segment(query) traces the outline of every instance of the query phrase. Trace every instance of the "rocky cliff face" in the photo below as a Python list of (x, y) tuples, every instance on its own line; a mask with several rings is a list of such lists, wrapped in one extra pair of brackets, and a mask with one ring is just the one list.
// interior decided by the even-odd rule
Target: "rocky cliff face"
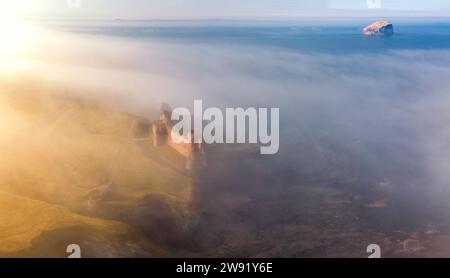
[(392, 24), (390, 22), (386, 21), (378, 21), (368, 26), (363, 29), (363, 34), (368, 36), (383, 35), (393, 35), (394, 33), (394, 28)]

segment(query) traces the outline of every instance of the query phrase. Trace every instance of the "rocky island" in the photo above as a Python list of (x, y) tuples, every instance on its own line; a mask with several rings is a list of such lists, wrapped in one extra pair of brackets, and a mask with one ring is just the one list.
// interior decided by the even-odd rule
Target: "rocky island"
[(363, 29), (363, 34), (367, 36), (389, 36), (394, 34), (394, 28), (392, 24), (390, 22), (386, 21), (378, 21), (368, 26)]

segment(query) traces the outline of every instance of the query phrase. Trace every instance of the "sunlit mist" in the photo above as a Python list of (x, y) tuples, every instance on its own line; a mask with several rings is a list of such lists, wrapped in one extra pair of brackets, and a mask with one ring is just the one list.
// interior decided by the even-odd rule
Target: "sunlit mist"
[[(303, 9), (324, 16), (360, 8), (356, 6), (341, 7), (331, 0), (230, 1), (208, 0), (183, 1), (129, 0), (84, 0), (77, 6), (63, 0), (0, 0), (0, 212), (0, 257), (67, 257), (67, 246), (80, 245), (83, 257), (238, 257), (365, 257), (368, 244), (381, 245), (383, 257), (450, 257), (450, 78), (450, 19), (381, 17), (395, 25), (395, 33), (388, 36), (364, 36), (361, 31), (374, 19), (358, 14), (356, 18), (310, 18), (296, 21), (287, 16)], [(262, 156), (257, 144), (184, 144), (181, 148), (171, 141), (172, 125), (169, 111), (183, 106), (192, 111), (194, 100), (201, 100), (205, 108), (280, 109), (279, 131), (280, 151), (274, 156)], [(226, 15), (239, 18), (248, 14), (262, 17), (278, 15), (284, 20), (226, 20)], [(249, 118), (245, 116), (248, 135), (261, 133)], [(165, 16), (171, 19), (174, 12), (180, 20), (146, 20)], [(410, 0), (410, 6), (419, 11), (418, 0)], [(221, 20), (186, 20), (204, 16)]]
[(13, 3), (16, 1), (1, 1), (0, 4), (0, 71), (5, 72), (12, 70), (24, 61), (20, 61), (20, 55), (25, 53), (28, 51), (33, 49), (34, 42), (38, 39), (37, 30), (33, 25), (32, 22), (23, 18), (23, 13), (26, 11), (20, 3)]

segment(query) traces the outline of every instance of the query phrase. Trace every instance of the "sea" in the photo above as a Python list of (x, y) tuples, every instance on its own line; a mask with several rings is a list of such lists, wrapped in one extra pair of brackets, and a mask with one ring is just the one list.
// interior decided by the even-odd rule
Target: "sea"
[[(377, 241), (389, 245), (385, 248), (390, 256), (408, 255), (400, 243), (415, 234), (433, 241), (430, 235), (437, 231), (444, 234), (449, 231), (450, 167), (450, 18), (390, 18), (396, 31), (393, 36), (363, 36), (361, 30), (375, 20), (358, 18), (288, 21), (236, 21), (216, 20), (194, 21), (52, 21), (42, 23), (46, 28), (93, 42), (91, 60), (110, 61), (104, 72), (113, 69), (124, 71), (120, 89), (129, 89), (127, 96), (141, 102), (151, 99), (155, 109), (163, 100), (174, 106), (191, 106), (194, 99), (203, 99), (206, 106), (223, 107), (280, 107), (280, 152), (271, 156), (244, 153), (233, 158), (210, 157), (210, 167), (199, 180), (198, 198), (200, 210), (193, 238), (201, 238), (211, 255), (281, 256), (364, 256), (366, 246)], [(140, 73), (138, 79), (129, 80), (131, 71)], [(434, 250), (419, 251), (432, 255)], [(84, 61), (81, 53), (78, 63)]]

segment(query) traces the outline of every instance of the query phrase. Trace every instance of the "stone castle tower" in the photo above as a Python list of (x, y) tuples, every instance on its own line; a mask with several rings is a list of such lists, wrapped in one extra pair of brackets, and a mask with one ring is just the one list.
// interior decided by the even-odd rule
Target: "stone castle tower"
[(160, 115), (160, 119), (153, 123), (152, 133), (153, 137), (153, 143), (154, 147), (158, 147), (162, 146), (167, 145), (176, 151), (183, 156), (186, 160), (186, 169), (190, 171), (198, 170), (206, 168), (207, 166), (206, 154), (202, 143), (194, 143), (194, 135), (189, 136), (191, 143), (182, 143), (176, 144), (172, 138), (172, 129), (174, 124), (171, 119), (172, 112), (169, 106), (165, 103), (161, 105)]

